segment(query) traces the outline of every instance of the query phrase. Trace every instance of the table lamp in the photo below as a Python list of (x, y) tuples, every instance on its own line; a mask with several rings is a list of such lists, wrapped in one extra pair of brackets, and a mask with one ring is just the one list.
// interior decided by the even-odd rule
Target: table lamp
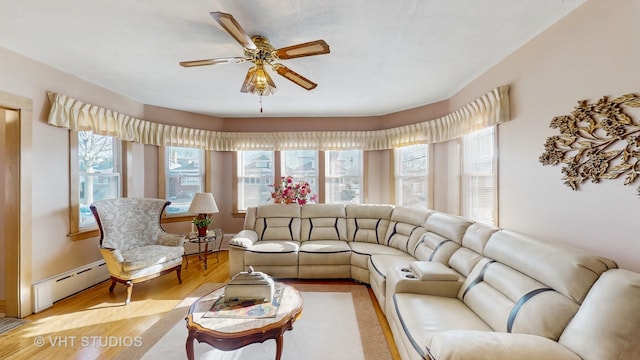
[(198, 228), (198, 236), (206, 236), (208, 227), (211, 222), (208, 214), (218, 213), (219, 211), (212, 193), (196, 193), (193, 198), (189, 208), (188, 212), (192, 214), (198, 214), (198, 216), (191, 221)]

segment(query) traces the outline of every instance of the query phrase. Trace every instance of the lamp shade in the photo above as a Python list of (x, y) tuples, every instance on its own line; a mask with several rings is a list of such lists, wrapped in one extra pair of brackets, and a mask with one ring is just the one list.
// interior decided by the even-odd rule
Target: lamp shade
[(212, 193), (196, 193), (194, 196), (189, 208), (189, 213), (194, 214), (211, 214), (219, 212), (218, 208)]

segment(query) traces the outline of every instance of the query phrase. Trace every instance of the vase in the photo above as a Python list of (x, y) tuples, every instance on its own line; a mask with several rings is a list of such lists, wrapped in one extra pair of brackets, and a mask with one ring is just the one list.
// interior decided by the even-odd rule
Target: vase
[(198, 236), (203, 237), (207, 235), (208, 226), (204, 226), (202, 227), (197, 227)]

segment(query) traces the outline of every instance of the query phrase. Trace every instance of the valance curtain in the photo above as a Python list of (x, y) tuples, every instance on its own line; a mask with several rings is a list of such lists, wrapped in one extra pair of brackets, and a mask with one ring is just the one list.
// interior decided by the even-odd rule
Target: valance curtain
[(496, 88), (454, 112), (439, 118), (418, 123), (381, 130), (365, 131), (322, 131), (300, 132), (225, 132), (204, 130), (161, 124), (128, 116), (99, 106), (88, 104), (58, 93), (48, 93), (51, 107), (48, 119), (48, 124), (76, 131), (92, 131), (97, 134), (117, 137), (122, 140), (160, 146), (177, 146), (219, 151), (312, 149), (319, 150), (340, 150), (347, 149), (382, 150), (420, 143), (436, 143), (452, 140), (474, 131), (510, 120), (508, 86), (502, 86)]

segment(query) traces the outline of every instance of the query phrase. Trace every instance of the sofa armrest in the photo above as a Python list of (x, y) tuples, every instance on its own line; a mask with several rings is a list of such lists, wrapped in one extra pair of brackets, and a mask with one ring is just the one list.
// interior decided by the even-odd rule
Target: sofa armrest
[(101, 247), (100, 252), (104, 259), (110, 274), (118, 275), (123, 271), (122, 266), (123, 261), (124, 263), (124, 258), (119, 250), (110, 248)]
[(416, 273), (412, 267), (399, 267), (390, 271), (387, 275), (386, 295), (389, 299), (396, 293), (410, 293), (426, 295), (440, 296), (453, 298), (457, 297), (464, 280), (461, 276), (457, 275), (450, 269), (452, 276), (441, 276), (436, 273), (430, 275), (420, 272)]
[(168, 246), (183, 246), (185, 241), (185, 236), (183, 235), (168, 233), (161, 233), (160, 236), (157, 241), (158, 244)]
[(485, 360), (489, 359), (496, 360), (538, 360), (543, 359), (566, 360), (580, 360), (581, 358), (555, 341), (535, 335), (493, 332), (462, 330), (436, 332), (430, 339), (430, 344), (427, 344), (427, 358), (433, 360)]
[(232, 237), (229, 242), (229, 245), (241, 248), (247, 248), (251, 246), (258, 241), (258, 235), (255, 231), (251, 230), (242, 230)]

